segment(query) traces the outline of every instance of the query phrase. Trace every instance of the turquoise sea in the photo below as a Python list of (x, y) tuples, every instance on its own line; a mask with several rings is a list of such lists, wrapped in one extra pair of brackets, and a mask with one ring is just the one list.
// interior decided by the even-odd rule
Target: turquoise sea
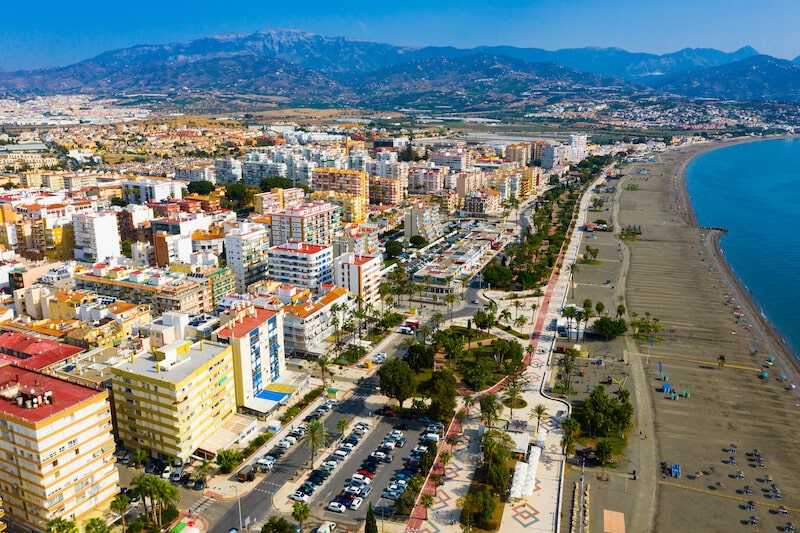
[(795, 354), (800, 354), (800, 314), (797, 310), (800, 299), (800, 241), (799, 235), (800, 221), (800, 139), (785, 139), (747, 143), (714, 150), (698, 157), (689, 164), (686, 174), (688, 192), (700, 226), (725, 228), (729, 231), (721, 239), (721, 248), (729, 264), (762, 312)]

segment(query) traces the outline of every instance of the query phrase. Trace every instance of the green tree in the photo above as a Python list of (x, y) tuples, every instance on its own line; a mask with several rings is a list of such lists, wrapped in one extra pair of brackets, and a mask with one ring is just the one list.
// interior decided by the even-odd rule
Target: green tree
[(531, 411), (529, 419), (537, 418), (537, 423), (536, 434), (538, 437), (540, 423), (542, 419), (548, 416), (547, 410), (545, 404), (537, 404)]
[(112, 206), (125, 207), (129, 204), (122, 199), (123, 198), (117, 197), (113, 197), (109, 200)]
[(456, 407), (456, 399), (457, 393), (455, 376), (448, 370), (442, 370), (433, 372), (427, 386), (427, 395), (430, 399), (428, 411), (428, 416), (435, 420), (445, 421), (451, 418)]
[(140, 448), (133, 452), (131, 459), (131, 463), (136, 467), (143, 471), (148, 462), (150, 458), (150, 453), (146, 450)]
[(566, 454), (571, 455), (575, 450), (575, 445), (577, 440), (581, 433), (580, 423), (574, 417), (568, 417), (562, 421), (562, 430), (563, 434), (562, 441), (562, 445)]
[(479, 401), (481, 412), (481, 420), (490, 428), (494, 427), (499, 419), (500, 413), (500, 404), (495, 394), (488, 394), (481, 397)]
[(282, 516), (272, 515), (264, 525), (262, 526), (261, 533), (296, 533), (295, 526)]
[(409, 243), (416, 248), (421, 248), (427, 245), (428, 241), (424, 237), (420, 235), (415, 235), (409, 238)]
[(493, 461), (489, 466), (487, 470), (487, 481), (492, 487), (495, 494), (504, 494), (508, 490), (511, 476), (510, 470), (505, 462)]
[(110, 510), (120, 515), (121, 526), (122, 528), (122, 533), (125, 533), (126, 529), (126, 515), (129, 509), (131, 500), (126, 494), (117, 494), (112, 501), (110, 505)]
[(110, 529), (107, 523), (101, 518), (97, 517), (93, 517), (86, 522), (84, 526), (84, 533), (109, 533)]
[(527, 324), (528, 322), (527, 318), (524, 316), (519, 316), (515, 319), (514, 324), (515, 328), (519, 330)]
[(601, 316), (605, 310), (605, 305), (601, 302), (597, 302), (595, 308), (595, 310), (597, 314), (597, 316)]
[(331, 362), (328, 356), (323, 354), (318, 356), (317, 360), (315, 362), (317, 367), (320, 371), (323, 384), (325, 387), (327, 373), (330, 367)]
[(294, 187), (294, 183), (291, 179), (280, 177), (268, 177), (261, 180), (259, 184), (259, 187), (262, 192), (269, 192), (274, 188), (278, 188), (285, 189)]
[(337, 430), (340, 435), (343, 436), (350, 423), (348, 419), (344, 418), (342, 418), (337, 421)]
[(508, 323), (506, 324), (510, 323), (512, 316), (511, 312), (507, 309), (503, 309), (499, 314), (499, 320)]
[(428, 510), (434, 506), (435, 502), (433, 495), (427, 493), (423, 494), (420, 500), (420, 504), (425, 510), (425, 520), (429, 519), (428, 518)]
[(305, 437), (307, 447), (311, 450), (311, 467), (314, 468), (314, 463), (317, 451), (328, 444), (330, 438), (322, 422), (319, 419), (308, 421)]
[(223, 474), (227, 474), (233, 471), (234, 468), (242, 462), (243, 456), (240, 451), (231, 449), (221, 449), (217, 451), (215, 459), (216, 464), (219, 466), (220, 470)]
[(416, 372), (419, 372), (425, 369), (429, 369), (433, 368), (434, 359), (436, 350), (436, 346), (430, 346), (420, 343), (415, 343), (408, 348), (407, 364)]
[(408, 364), (398, 358), (390, 358), (378, 371), (380, 382), (381, 391), (388, 396), (397, 400), (402, 408), (405, 401), (415, 392), (416, 386), (416, 380), (414, 372)]
[(607, 316), (602, 316), (593, 323), (594, 332), (599, 335), (604, 335), (607, 341), (610, 337), (615, 337), (623, 335), (627, 332), (628, 327), (624, 318), (613, 319)]
[(369, 502), (367, 512), (365, 523), (365, 533), (378, 533), (378, 527), (374, 512), (374, 510), (371, 502)]
[(393, 258), (399, 256), (403, 251), (403, 244), (396, 240), (388, 240), (385, 244), (385, 250), (388, 257)]
[(311, 510), (307, 503), (299, 501), (295, 501), (293, 504), (292, 516), (295, 521), (299, 524), (301, 531), (303, 523), (310, 517)]
[(580, 268), (576, 263), (571, 264), (566, 267), (570, 275), (570, 283), (572, 295), (571, 298), (574, 299), (575, 281), (574, 279), (577, 274), (580, 273)]
[(202, 180), (200, 181), (192, 181), (187, 185), (187, 189), (189, 193), (201, 195), (207, 195), (215, 191), (215, 185), (209, 181)]
[(226, 190), (225, 197), (237, 208), (245, 207), (251, 203), (253, 194), (246, 186), (240, 183), (232, 183), (226, 185)]
[(510, 410), (510, 420), (513, 420), (513, 411), (519, 401), (520, 401), (523, 390), (523, 386), (519, 379), (517, 379), (513, 378), (509, 378), (508, 383), (504, 390), (505, 396), (508, 401)]
[(600, 461), (601, 465), (605, 465), (611, 460), (613, 453), (613, 446), (611, 442), (605, 439), (603, 439), (597, 444), (595, 452), (597, 459)]
[(63, 518), (59, 517), (49, 521), (46, 527), (47, 529), (47, 533), (79, 533), (77, 525), (73, 522)]
[(619, 318), (626, 314), (626, 308), (624, 304), (619, 304), (616, 309), (616, 318)]

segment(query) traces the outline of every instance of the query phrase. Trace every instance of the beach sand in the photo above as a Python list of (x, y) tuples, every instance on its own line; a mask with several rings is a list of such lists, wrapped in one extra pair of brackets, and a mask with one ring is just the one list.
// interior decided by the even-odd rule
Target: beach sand
[[(682, 179), (686, 163), (699, 154), (731, 143), (704, 143), (657, 154), (657, 163), (626, 164), (614, 195), (606, 195), (609, 212), (591, 213), (589, 219), (606, 218), (618, 226), (641, 226), (642, 236), (620, 244), (611, 234), (600, 234), (582, 243), (600, 248), (600, 266), (581, 265), (573, 300), (579, 304), (586, 298), (603, 302), (612, 317), (619, 302), (642, 317), (649, 311), (662, 327), (653, 346), (629, 336), (610, 342), (586, 342), (591, 355), (627, 362), (619, 377), (627, 376), (636, 408), (635, 423), (625, 458), (618, 458), (619, 468), (602, 481), (592, 474), (591, 531), (602, 531), (603, 509), (625, 512), (627, 531), (720, 531), (739, 528), (753, 515), (759, 516), (759, 530), (777, 531), (790, 520), (800, 521), (800, 462), (793, 439), (800, 429), (800, 395), (787, 389), (788, 382), (800, 383), (795, 360), (761, 319), (720, 255), (718, 245), (719, 232), (697, 227)], [(673, 400), (663, 393), (659, 361), (673, 389), (689, 391), (690, 397)], [(661, 462), (681, 464), (682, 477), (678, 479), (661, 474)], [(780, 501), (772, 496), (769, 483), (762, 482), (770, 474), (783, 495)], [(569, 495), (579, 471), (575, 467), (568, 473), (565, 494)], [(759, 377), (768, 356), (776, 357), (767, 379)], [(760, 469), (747, 453), (759, 448), (765, 467)], [(736, 444), (736, 465), (726, 464), (731, 444)], [(778, 505), (789, 507), (789, 516), (776, 513)], [(748, 499), (756, 502), (756, 511), (744, 509)], [(570, 498), (566, 498), (562, 516), (568, 517)], [(718, 366), (718, 354), (725, 354), (725, 367)], [(746, 484), (753, 490), (751, 496), (741, 493)], [(734, 313), (745, 314), (740, 323)], [(623, 190), (633, 184), (639, 190)], [(787, 382), (776, 378), (785, 373)], [(735, 478), (740, 470), (745, 479)]]

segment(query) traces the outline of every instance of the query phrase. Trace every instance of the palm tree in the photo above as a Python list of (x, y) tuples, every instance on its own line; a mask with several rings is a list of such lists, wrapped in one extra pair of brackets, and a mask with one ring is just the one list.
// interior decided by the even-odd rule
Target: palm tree
[(306, 435), (305, 435), (307, 447), (311, 450), (311, 467), (314, 468), (314, 462), (316, 454), (319, 448), (326, 446), (330, 440), (330, 438), (324, 426), (320, 420), (311, 420), (307, 425)]
[(292, 514), (292, 518), (297, 521), (300, 527), (300, 530), (302, 530), (302, 526), (305, 521), (310, 517), (311, 510), (307, 503), (299, 501), (295, 501), (293, 505)]
[(524, 316), (519, 316), (515, 319), (514, 324), (515, 328), (519, 330), (527, 324), (527, 318)]
[(456, 301), (458, 301), (458, 296), (453, 292), (446, 294), (445, 297), (445, 301), (449, 306), (450, 316), (450, 320), (452, 320), (453, 311), (453, 307)]
[(519, 309), (523, 307), (523, 303), (519, 300), (515, 300), (513, 304), (513, 305), (515, 309), (515, 313), (516, 317), (515, 318), (519, 316)]
[(445, 317), (443, 313), (439, 311), (437, 311), (433, 313), (432, 317), (432, 321), (434, 324), (434, 328), (437, 329), (441, 324), (443, 322)]
[(575, 442), (580, 435), (581, 431), (579, 422), (570, 416), (563, 420), (561, 425), (563, 433), (562, 444), (564, 448), (565, 454), (570, 455), (574, 452), (575, 446)]
[(602, 315), (605, 309), (605, 307), (603, 303), (598, 301), (595, 307), (595, 308), (597, 315), (598, 316)]
[(102, 518), (98, 517), (93, 517), (86, 522), (84, 526), (84, 533), (109, 533), (110, 529), (107, 523)]
[(529, 307), (531, 310), (531, 323), (533, 323), (535, 319), (535, 313), (538, 308), (539, 308), (539, 304), (535, 302), (532, 302)]
[(125, 494), (117, 494), (112, 501), (110, 505), (110, 510), (120, 515), (121, 519), (122, 533), (125, 533), (126, 529), (126, 514), (130, 506), (130, 498)]
[(428, 517), (428, 510), (435, 504), (434, 498), (431, 494), (427, 493), (422, 495), (420, 502), (420, 504), (425, 510), (425, 521)]
[(566, 267), (570, 274), (570, 282), (571, 286), (572, 294), (571, 298), (574, 299), (574, 289), (575, 291), (574, 277), (580, 272), (580, 268), (576, 263), (571, 264)]
[(392, 288), (390, 284), (384, 282), (379, 284), (378, 291), (383, 307), (384, 312), (388, 303), (386, 299), (389, 297), (392, 292)]
[(202, 459), (200, 463), (197, 468), (198, 472), (204, 481), (207, 479), (208, 472), (212, 469), (212, 462), (207, 459)]
[(531, 411), (529, 419), (533, 419), (535, 417), (537, 420), (537, 425), (536, 434), (538, 435), (539, 431), (540, 423), (542, 419), (548, 416), (545, 404), (537, 404)]
[(131, 480), (131, 484), (136, 494), (141, 497), (145, 516), (148, 516), (148, 503), (147, 499), (151, 497), (153, 489), (153, 481), (156, 477), (146, 474), (141, 474)]
[(511, 312), (507, 309), (503, 309), (499, 314), (499, 316), (500, 320), (509, 323), (511, 319)]
[(58, 517), (51, 520), (47, 523), (46, 528), (47, 533), (79, 533), (77, 525), (73, 522), (62, 517)]
[(470, 275), (462, 274), (459, 278), (461, 285), (462, 291), (461, 289), (462, 299), (468, 283), (470, 279)]
[(146, 465), (150, 457), (149, 451), (140, 448), (133, 453), (131, 457), (131, 462), (137, 467), (144, 471)]
[(349, 425), (349, 420), (345, 418), (342, 418), (338, 420), (337, 425), (337, 430), (341, 436), (344, 436), (344, 433)]
[(151, 498), (151, 502), (155, 513), (156, 508), (158, 511), (156, 517), (156, 522), (160, 527), (162, 524), (162, 517), (164, 509), (180, 501), (180, 494), (177, 488), (169, 483), (168, 481), (161, 478), (155, 478), (153, 485), (154, 489)]
[(464, 394), (462, 397), (463, 405), (464, 403), (464, 408), (468, 411), (474, 406), (475, 402), (475, 401), (474, 397), (468, 394)]
[(440, 460), (442, 467), (443, 472), (445, 471), (447, 464), (451, 461), (452, 457), (452, 455), (448, 452), (442, 452), (440, 456)]
[(625, 314), (626, 312), (626, 308), (624, 304), (619, 304), (616, 309), (616, 317), (619, 318)]
[(318, 357), (316, 361), (316, 364), (320, 371), (323, 384), (323, 388), (326, 383), (326, 373), (327, 373), (331, 363), (329, 357), (323, 354)]
[(424, 342), (431, 333), (431, 326), (426, 323), (421, 325), (420, 325), (418, 329), (417, 334), (422, 340)]
[(519, 380), (515, 379), (510, 380), (504, 391), (506, 397), (509, 401), (510, 405), (510, 419), (513, 420), (513, 410), (523, 391), (523, 387)]
[(337, 343), (341, 338), (341, 318), (339, 317), (339, 313), (343, 307), (340, 303), (333, 303), (330, 308), (331, 318), (331, 322), (335, 329), (335, 337)]
[(567, 320), (567, 336), (568, 342), (571, 338), (571, 326), (572, 320), (576, 318), (577, 313), (577, 309), (573, 305), (569, 305), (563, 310), (562, 314)]
[(483, 420), (488, 427), (492, 428), (499, 418), (499, 403), (495, 394), (489, 394), (480, 398), (481, 419)]

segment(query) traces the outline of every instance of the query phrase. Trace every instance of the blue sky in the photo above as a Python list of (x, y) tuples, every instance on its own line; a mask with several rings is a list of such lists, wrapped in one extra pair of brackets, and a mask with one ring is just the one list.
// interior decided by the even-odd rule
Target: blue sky
[(763, 53), (789, 59), (800, 54), (800, 39), (795, 38), (800, 20), (800, 2), (787, 0), (603, 0), (507, 0), (500, 2), (485, 0), (401, 0), (389, 3), (379, 0), (260, 1), (180, 0), (118, 0), (38, 1), (10, 0), (4, 3), (0, 17), (0, 69), (32, 68), (70, 64), (108, 50), (140, 44), (168, 43), (219, 33), (252, 31), (263, 28), (294, 28), (331, 36), (341, 36), (413, 46), (440, 45), (467, 47), (482, 45), (508, 45), (551, 49), (589, 46), (618, 47), (633, 51), (664, 53), (687, 47), (713, 47), (729, 52), (749, 44)]

